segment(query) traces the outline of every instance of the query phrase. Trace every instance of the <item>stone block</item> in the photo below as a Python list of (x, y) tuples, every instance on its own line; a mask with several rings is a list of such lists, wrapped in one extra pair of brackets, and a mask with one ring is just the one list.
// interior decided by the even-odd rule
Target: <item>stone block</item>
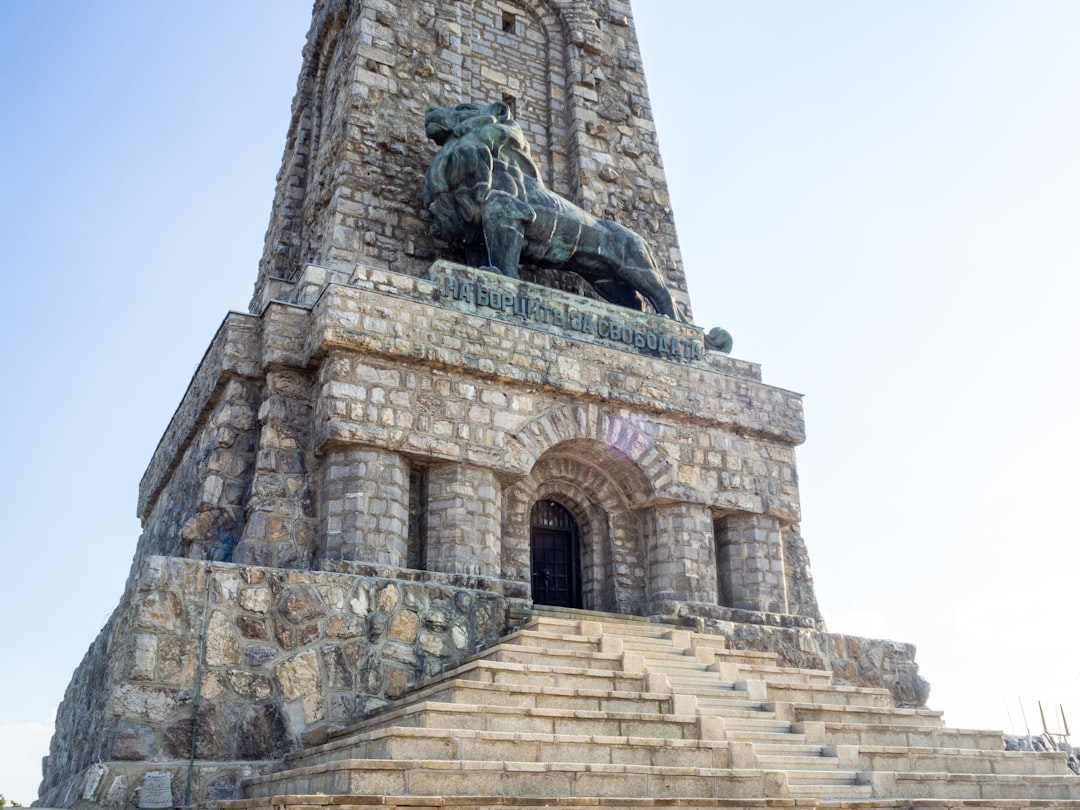
[(406, 776), (403, 770), (388, 768), (384, 770), (368, 769), (348, 772), (348, 785), (347, 792), (358, 795), (405, 795), (408, 791)]
[(121, 760), (148, 760), (154, 753), (155, 737), (154, 728), (148, 725), (122, 721), (116, 724), (110, 733), (107, 745), (107, 755), (110, 759)]
[(629, 772), (621, 772), (609, 773), (588, 771), (577, 775), (574, 794), (558, 794), (569, 795), (613, 797), (644, 798), (650, 796), (650, 778), (644, 774)]

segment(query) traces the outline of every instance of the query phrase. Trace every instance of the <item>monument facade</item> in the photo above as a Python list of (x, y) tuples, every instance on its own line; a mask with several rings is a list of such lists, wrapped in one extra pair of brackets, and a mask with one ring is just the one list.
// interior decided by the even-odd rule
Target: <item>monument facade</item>
[[(923, 706), (927, 693), (910, 645), (828, 634), (821, 619), (801, 534), (795, 449), (805, 438), (800, 395), (763, 383), (759, 366), (715, 350), (693, 318), (629, 3), (624, 0), (418, 0), (316, 0), (250, 313), (227, 315), (162, 438), (138, 489), (142, 530), (124, 597), (77, 672), (60, 708), (40, 798), (44, 805), (167, 806), (238, 797), (241, 780), (273, 772), (286, 755), (306, 750), (499, 640), (515, 612), (537, 604), (643, 618), (725, 638), (737, 649), (774, 653), (782, 665), (826, 670), (837, 684), (884, 689), (895, 706)], [(488, 153), (465, 173), (429, 168), (448, 139), (483, 138)]]

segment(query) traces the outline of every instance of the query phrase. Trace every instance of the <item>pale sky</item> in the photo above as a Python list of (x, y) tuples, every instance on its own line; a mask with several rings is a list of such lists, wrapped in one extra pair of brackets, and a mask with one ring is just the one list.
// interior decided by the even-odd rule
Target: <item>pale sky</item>
[[(636, 16), (697, 322), (733, 332), (736, 357), (762, 363), (765, 382), (805, 394), (808, 441), (799, 451), (804, 527), (821, 604), (830, 630), (910, 641), (949, 726), (1023, 729), (1020, 700), (1033, 731), (1041, 730), (1035, 701), (1064, 706), (1073, 728), (1080, 728), (1080, 653), (1077, 642), (1079, 431), (1076, 425), (1080, 235), (1080, 47), (1080, 5), (1072, 0), (803, 1), (635, 0)], [(8, 646), (0, 673), (0, 794), (25, 803), (34, 799), (55, 710), (73, 671), (120, 597), (140, 528), (134, 516), (137, 481), (217, 326), (229, 309), (245, 310), (256, 274), (311, 6), (303, 0), (156, 3), (0, 2), (0, 144), (5, 160), (0, 236), (5, 258), (4, 372), (0, 568), (6, 575), (0, 631)]]

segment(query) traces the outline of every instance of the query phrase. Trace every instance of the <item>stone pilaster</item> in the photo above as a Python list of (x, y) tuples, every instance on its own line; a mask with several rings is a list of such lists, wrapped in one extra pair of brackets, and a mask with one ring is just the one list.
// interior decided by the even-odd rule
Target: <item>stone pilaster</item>
[(500, 542), (501, 488), (493, 470), (466, 464), (443, 464), (430, 467), (428, 471), (427, 550), (428, 569), (435, 571), (499, 577), (501, 552)]
[(718, 594), (714, 554), (713, 521), (710, 510), (703, 504), (681, 503), (670, 503), (653, 506), (644, 517), (644, 531), (647, 552), (648, 590), (654, 610), (661, 609), (661, 604), (668, 601), (716, 603)]
[(323, 509), (321, 517), (321, 559), (333, 561), (345, 560), (406, 568), (408, 562), (409, 490), (409, 463), (398, 453), (374, 447), (345, 447), (328, 451), (323, 460)]
[(265, 396), (258, 412), (259, 434), (255, 465), (243, 534), (233, 556), (235, 562), (287, 568), (308, 568), (314, 551), (315, 519), (307, 472), (310, 442), (311, 402), (311, 381), (306, 373), (287, 368), (267, 371)]
[(728, 515), (718, 523), (717, 559), (721, 589), (726, 606), (742, 609), (778, 613), (788, 613), (788, 605), (785, 583), (783, 546), (779, 521), (771, 516), (747, 514)]

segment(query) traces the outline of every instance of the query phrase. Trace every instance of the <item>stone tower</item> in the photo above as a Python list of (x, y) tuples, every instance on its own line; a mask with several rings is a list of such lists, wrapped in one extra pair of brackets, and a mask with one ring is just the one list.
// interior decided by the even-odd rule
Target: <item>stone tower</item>
[[(227, 315), (154, 453), (138, 491), (142, 530), (125, 595), (73, 678), (60, 709), (41, 793), (42, 804), (164, 807), (235, 795), (239, 779), (273, 770), (284, 756), (312, 745), (500, 638), (511, 610), (542, 604), (645, 617), (737, 638), (744, 648), (779, 652), (784, 663), (830, 669), (838, 682), (886, 687), (898, 704), (919, 705), (926, 699), (911, 646), (830, 636), (820, 618), (801, 536), (794, 450), (805, 438), (800, 396), (762, 383), (759, 366), (710, 349), (694, 326), (629, 3), (622, 0), (316, 0), (250, 314)], [(423, 200), (424, 172), (437, 148), (424, 135), (427, 106), (504, 101), (524, 131), (545, 185), (589, 214), (618, 222), (646, 240), (683, 321), (602, 301), (586, 281), (549, 268), (522, 266), (520, 280), (464, 265), (462, 249), (436, 232)]]
[(302, 269), (313, 264), (329, 270), (331, 280), (346, 282), (357, 263), (408, 275), (421, 275), (436, 257), (461, 259), (428, 233), (430, 223), (421, 217), (421, 181), (433, 149), (424, 135), (424, 107), (466, 101), (507, 101), (523, 126), (548, 186), (596, 215), (617, 221), (647, 237), (683, 310), (690, 311), (684, 275), (629, 2), (625, 0), (491, 0), (365, 3), (354, 0), (317, 1), (293, 108), (285, 152), (251, 311), (260, 314), (270, 301), (295, 301)]

